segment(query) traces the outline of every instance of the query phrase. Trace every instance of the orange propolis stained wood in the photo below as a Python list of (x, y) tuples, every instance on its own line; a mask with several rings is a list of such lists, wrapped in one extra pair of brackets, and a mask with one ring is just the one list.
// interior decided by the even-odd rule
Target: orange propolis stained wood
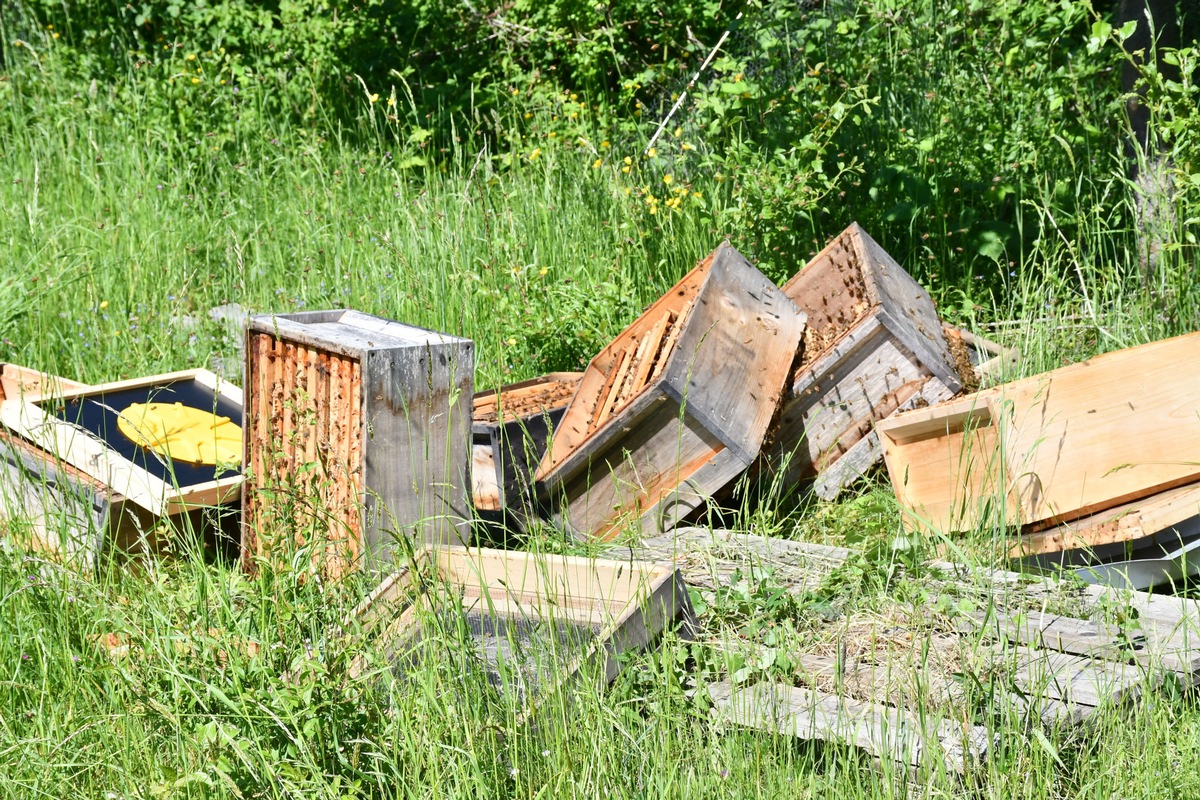
[(390, 561), (397, 537), (429, 542), (469, 542), (469, 447), (474, 359), (473, 344), (467, 340), (347, 310), (252, 317), (247, 326), (246, 462), (253, 482), (246, 496), (243, 541), (244, 565), (253, 570), (256, 558), (286, 556), (297, 548), (310, 547), (313, 566), (335, 578), (362, 565), (375, 570)]

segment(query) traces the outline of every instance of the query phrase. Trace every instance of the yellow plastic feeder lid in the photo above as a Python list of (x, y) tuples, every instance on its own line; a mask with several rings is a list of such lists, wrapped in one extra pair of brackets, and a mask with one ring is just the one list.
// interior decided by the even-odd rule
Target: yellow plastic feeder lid
[(180, 402), (170, 403), (151, 402), (132, 404), (118, 414), (118, 429), (130, 440), (167, 458), (197, 465), (240, 464), (242, 456), (242, 428), (227, 417), (184, 405)]

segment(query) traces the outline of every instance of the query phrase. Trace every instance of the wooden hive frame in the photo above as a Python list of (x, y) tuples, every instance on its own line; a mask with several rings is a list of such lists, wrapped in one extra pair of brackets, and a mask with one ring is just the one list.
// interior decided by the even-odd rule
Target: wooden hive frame
[[(1013, 348), (1005, 348), (985, 338), (944, 324), (943, 329), (955, 362), (955, 369), (964, 387), (975, 389), (982, 383), (1011, 369), (1019, 359), (1019, 351)], [(825, 500), (834, 500), (839, 494), (864, 476), (872, 468), (883, 463), (883, 448), (878, 435), (873, 428), (870, 432), (846, 449), (841, 455), (818, 474), (813, 483), (813, 493)], [(921, 390), (899, 405), (893, 413), (938, 404), (956, 394), (936, 376), (930, 375)]]
[[(474, 361), (472, 341), (348, 310), (255, 316), (247, 321), (246, 369), (245, 462), (254, 489), (246, 496), (242, 542), (243, 564), (253, 571), (256, 558), (283, 553), (295, 545), (312, 547), (312, 563), (330, 578), (362, 565), (373, 570), (391, 560), (395, 536), (434, 542), (466, 542), (470, 539), (469, 450)], [(294, 541), (277, 540), (282, 533)]]
[(910, 526), (946, 533), (970, 530), (989, 523), (1043, 527), (1069, 521), (1200, 479), (1200, 374), (1184, 365), (1200, 363), (1200, 334), (1192, 334), (1106, 354), (1073, 365), (983, 391), (938, 406), (907, 412), (877, 423), (894, 489)]
[(475, 395), (472, 432), (472, 486), (476, 512), (491, 522), (509, 523), (523, 529), (533, 515), (533, 472), (545, 453), (551, 434), (562, 418), (570, 401), (578, 387), (582, 372), (557, 372)]
[(164, 478), (116, 452), (111, 446), (77, 425), (56, 416), (54, 411), (59, 406), (96, 400), (101, 406), (105, 396), (132, 391), (153, 391), (166, 387), (193, 386), (231, 408), (242, 406), (242, 391), (202, 368), (90, 386), (81, 386), (49, 395), (39, 394), (0, 402), (0, 422), (41, 449), (155, 516), (170, 516), (192, 510), (237, 501), (243, 480), (240, 472), (184, 485), (172, 478), (169, 465)]
[(31, 401), (42, 396), (50, 396), (67, 391), (88, 388), (86, 384), (12, 364), (4, 363), (0, 365), (0, 402), (10, 399)]
[[(554, 692), (595, 668), (605, 682), (612, 682), (623, 668), (624, 655), (645, 649), (677, 620), (684, 636), (690, 635), (695, 615), (680, 573), (671, 565), (456, 547), (418, 549), (409, 565), (386, 578), (344, 621), (335, 639), (347, 643), (355, 634), (363, 637), (376, 652), (383, 652), (393, 665), (420, 642), (423, 622), (446, 605), (487, 621), (476, 634), (477, 642), (489, 636), (500, 639), (522, 628), (559, 625), (585, 631), (580, 638), (568, 641), (559, 663), (549, 666), (557, 675), (535, 675), (536, 683)], [(349, 666), (348, 676), (355, 679), (365, 673), (371, 664), (367, 653), (359, 653)], [(485, 654), (485, 667), (496, 670), (495, 658)], [(549, 693), (537, 690), (535, 701)]]
[(769, 433), (756, 472), (786, 487), (830, 471), (817, 490), (830, 498), (857, 474), (852, 463), (840, 472), (830, 469), (872, 431), (873, 423), (909, 405), (931, 404), (951, 398), (963, 388), (930, 295), (855, 222), (837, 236), (782, 288), (784, 293), (809, 317), (803, 344), (781, 410)]
[(804, 317), (774, 285), (727, 243), (721, 245), (591, 360), (537, 473), (540, 495), (559, 524), (579, 537), (611, 538), (630, 524), (649, 533), (669, 529), (742, 473), (757, 456), (804, 329)]

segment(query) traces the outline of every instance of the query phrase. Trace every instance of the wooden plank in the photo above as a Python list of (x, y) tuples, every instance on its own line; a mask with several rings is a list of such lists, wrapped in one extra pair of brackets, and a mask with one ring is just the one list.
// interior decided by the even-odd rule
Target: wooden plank
[(473, 444), (471, 472), (473, 504), (477, 510), (488, 511), (502, 511), (501, 492), (497, 476), (497, 470), (494, 451), (489, 441), (487, 444)]
[(1200, 483), (1181, 487), (1115, 507), (1100, 513), (1044, 530), (1025, 533), (1010, 549), (1009, 556), (1015, 558), (1087, 547), (1093, 548), (1112, 543), (1130, 541), (1172, 530), (1200, 516)]
[(877, 758), (909, 767), (944, 768), (957, 774), (984, 762), (991, 749), (992, 737), (983, 727), (958, 724), (951, 721), (925, 718), (890, 707), (822, 694), (802, 688), (771, 684), (739, 687), (724, 682), (707, 685), (717, 716), (733, 724), (808, 740), (828, 741), (856, 747)]
[(789, 592), (800, 594), (816, 589), (830, 573), (845, 563), (851, 553), (849, 549), (716, 529), (681, 527), (670, 532), (645, 538), (633, 549), (612, 547), (605, 552), (617, 560), (634, 559), (669, 562), (677, 565), (689, 585), (710, 589), (728, 584), (736, 573), (746, 574), (770, 568), (774, 579)]
[[(348, 634), (362, 628), (383, 633), (375, 637), (375, 647), (393, 655), (418, 639), (422, 613), (448, 597), (462, 598), (463, 610), (489, 620), (476, 635), (488, 635), (486, 629), (500, 629), (510, 622), (541, 621), (564, 623), (589, 632), (586, 641), (573, 644), (575, 651), (557, 665), (558, 674), (543, 676), (541, 682), (557, 691), (595, 665), (609, 682), (622, 670), (624, 654), (645, 649), (675, 621), (681, 621), (686, 635), (695, 618), (681, 576), (673, 567), (634, 561), (621, 562), (565, 556), (451, 547), (426, 547), (418, 552), (412, 565), (389, 577), (340, 626), (335, 640), (345, 642)], [(425, 576), (450, 588), (446, 596), (433, 592)], [(361, 656), (353, 661), (351, 678), (362, 672), (367, 662)], [(486, 662), (496, 655), (481, 649)]]
[[(1011, 521), (1028, 524), (1065, 522), (1200, 479), (1200, 416), (1196, 413), (1195, 398), (1200, 395), (1200, 373), (1180, 366), (1200, 360), (1200, 334), (1189, 335), (1097, 356), (1093, 359), (969, 396), (948, 406), (899, 415), (878, 425), (897, 496), (913, 523), (945, 532), (968, 530), (984, 521), (979, 489), (1006, 494), (1013, 509)], [(928, 458), (932, 438), (953, 434), (954, 418), (965, 409), (987, 410), (989, 426), (999, 429), (994, 440), (974, 443), (982, 448), (976, 458), (998, 465), (990, 488), (964, 482), (958, 465)], [(964, 487), (975, 493), (964, 497)]]
[(87, 384), (8, 363), (0, 363), (0, 402), (9, 399), (14, 399), (30, 401), (45, 396), (56, 396), (68, 391), (87, 388)]
[(1087, 616), (1099, 625), (1109, 618), (1123, 619), (1126, 636), (1144, 645), (1146, 653), (1139, 658), (1150, 667), (1165, 669), (1179, 674), (1186, 683), (1200, 683), (1200, 602), (1192, 599), (1088, 584), (1066, 586), (1050, 578), (935, 561), (930, 567), (944, 570), (958, 582), (983, 582), (998, 603), (1014, 606), (1036, 607), (1038, 603), (1060, 602), (1064, 591), (1092, 610)]

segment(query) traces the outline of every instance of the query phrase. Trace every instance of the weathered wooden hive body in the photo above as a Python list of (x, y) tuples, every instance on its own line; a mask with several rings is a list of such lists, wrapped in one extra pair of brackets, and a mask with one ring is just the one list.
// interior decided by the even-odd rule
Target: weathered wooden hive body
[(858, 225), (853, 223), (783, 287), (783, 292), (807, 315), (802, 354), (791, 378), (782, 409), (769, 432), (758, 469), (785, 486), (829, 472), (820, 492), (830, 497), (860, 472), (836, 470), (837, 462), (871, 433), (874, 423), (903, 408), (937, 403), (957, 395), (962, 385), (930, 296)]
[(551, 434), (562, 418), (583, 374), (575, 372), (558, 372), (475, 395), (472, 434), (472, 483), (476, 512), (487, 521), (504, 523), (523, 528), (533, 515), (533, 473), (545, 453)]
[(633, 523), (650, 533), (669, 529), (739, 475), (756, 458), (804, 330), (804, 315), (769, 281), (728, 244), (723, 244), (654, 304), (590, 362), (537, 473), (540, 497), (548, 504), (557, 522), (578, 536), (607, 538)]
[[(243, 558), (251, 570), (254, 556), (268, 556), (284, 547), (311, 546), (313, 562), (327, 575), (338, 576), (358, 564), (374, 569), (391, 560), (395, 537), (437, 543), (469, 541), (469, 451), (474, 355), (471, 341), (347, 310), (252, 317), (247, 325), (245, 464), (253, 482), (244, 505)], [(294, 541), (275, 540), (285, 531)]]

